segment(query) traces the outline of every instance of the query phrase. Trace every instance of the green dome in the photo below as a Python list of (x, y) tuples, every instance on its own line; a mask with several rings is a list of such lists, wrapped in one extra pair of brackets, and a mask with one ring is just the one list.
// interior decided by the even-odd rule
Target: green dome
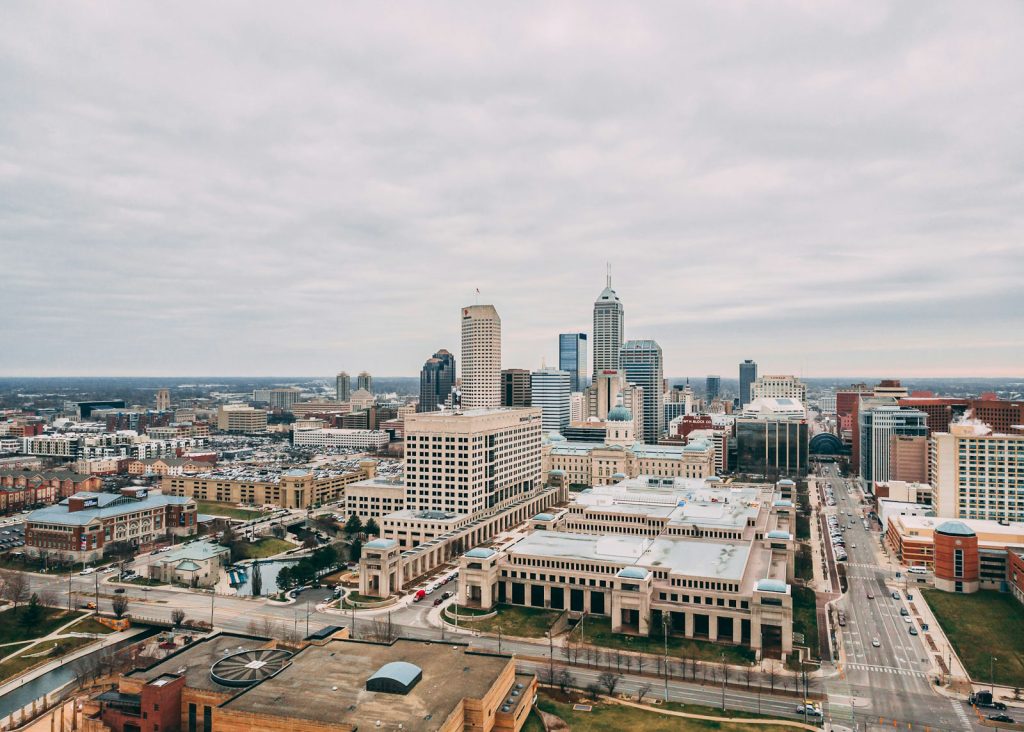
[(608, 414), (607, 421), (627, 422), (632, 421), (632, 416), (630, 410), (620, 404), (611, 409)]

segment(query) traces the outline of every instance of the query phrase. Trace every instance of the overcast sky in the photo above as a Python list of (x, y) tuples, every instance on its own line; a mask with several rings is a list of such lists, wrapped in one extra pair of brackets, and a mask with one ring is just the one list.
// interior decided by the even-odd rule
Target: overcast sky
[(606, 260), (626, 309), (626, 338), (655, 338), (663, 347), (668, 376), (735, 375), (738, 360), (754, 357), (765, 372), (841, 375), (1023, 375), (1024, 356), (1024, 2), (996, 2), (579, 3), (76, 3), (4, 2), (0, 52), (0, 375), (310, 375), (367, 369), (378, 375), (414, 375), (435, 349), (459, 349), (459, 311), (478, 287), (503, 317), (504, 366), (533, 368), (557, 362), (557, 333), (591, 328), (591, 304), (604, 286)]

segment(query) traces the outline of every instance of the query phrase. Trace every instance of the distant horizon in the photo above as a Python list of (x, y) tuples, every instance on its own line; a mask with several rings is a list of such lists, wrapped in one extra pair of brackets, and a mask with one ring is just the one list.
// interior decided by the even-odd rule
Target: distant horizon
[[(0, 380), (33, 379), (163, 379), (167, 380), (224, 379), (276, 380), (287, 381), (311, 380), (320, 379), (332, 381), (336, 375), (317, 375), (191, 374), (178, 375), (158, 374), (84, 374), (4, 375), (0, 374)], [(759, 372), (759, 377), (768, 374), (793, 375), (802, 380), (849, 380), (853, 383), (888, 379), (905, 380), (987, 381), (992, 380), (1013, 382), (1019, 380), (1024, 384), (1024, 375), (1014, 376), (995, 375), (991, 376), (919, 375), (880, 375), (804, 376), (782, 372)], [(721, 373), (711, 373), (695, 375), (664, 375), (664, 379), (670, 381), (690, 379), (692, 381), (702, 380), (708, 376), (717, 376), (724, 380), (738, 381), (738, 377), (728, 376)], [(419, 379), (419, 374), (405, 375), (379, 375), (371, 372), (372, 378), (385, 380), (396, 379)], [(358, 372), (349, 372), (354, 380)]]

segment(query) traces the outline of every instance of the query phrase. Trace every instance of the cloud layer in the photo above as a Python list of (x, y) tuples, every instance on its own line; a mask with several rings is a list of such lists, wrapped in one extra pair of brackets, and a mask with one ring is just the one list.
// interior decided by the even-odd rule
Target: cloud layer
[(458, 352), (458, 310), (478, 288), (503, 316), (505, 365), (532, 368), (557, 359), (557, 332), (590, 329), (590, 310), (609, 260), (626, 310), (627, 337), (658, 339), (671, 375), (733, 374), (741, 358), (756, 358), (764, 370), (819, 375), (1021, 375), (1024, 356), (1024, 5), (1015, 2), (957, 3), (406, 3), (382, 7), (308, 3), (293, 6), (244, 3), (39, 3), (6, 4), (0, 37), (0, 302), (4, 320), (0, 374), (327, 374), (339, 369), (409, 376), (439, 347)]

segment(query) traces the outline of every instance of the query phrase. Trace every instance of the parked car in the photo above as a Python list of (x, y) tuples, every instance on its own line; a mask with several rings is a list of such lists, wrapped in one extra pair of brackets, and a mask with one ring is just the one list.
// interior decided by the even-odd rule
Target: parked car
[(433, 605), (435, 607), (441, 605), (444, 600), (444, 598), (443, 597), (439, 597), (434, 600)]
[(900, 599), (900, 594), (896, 591), (895, 591), (891, 593), (892, 598), (898, 600)]
[(909, 634), (913, 636), (919, 635), (918, 634), (918, 632), (916, 628), (912, 625), (911, 625), (909, 629)]
[(797, 705), (795, 713), (808, 716), (822, 716), (821, 706), (807, 701), (804, 705)]
[(1006, 714), (998, 714), (994, 715), (991, 715), (987, 718), (991, 721), (1006, 723), (1014, 723), (1014, 719)]
[(126, 589), (122, 587), (118, 587), (113, 590), (114, 594), (124, 594)]

